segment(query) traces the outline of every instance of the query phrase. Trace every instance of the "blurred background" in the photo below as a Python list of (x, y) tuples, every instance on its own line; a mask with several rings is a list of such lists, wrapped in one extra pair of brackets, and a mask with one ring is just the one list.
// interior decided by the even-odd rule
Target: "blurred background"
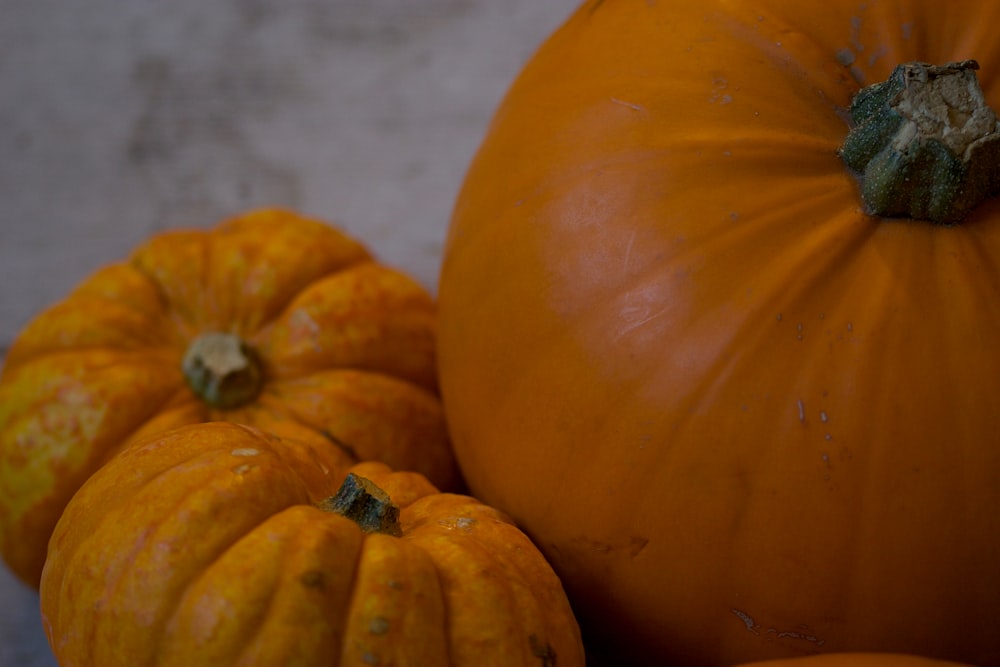
[[(382, 261), (403, 269), (434, 290), (451, 206), (465, 170), (504, 91), (536, 48), (573, 11), (579, 0), (205, 0), (0, 0), (0, 357), (31, 316), (61, 297), (99, 265), (123, 258), (135, 245), (159, 230), (183, 226), (206, 227), (249, 207), (283, 205), (334, 222), (366, 243)], [(37, 594), (21, 584), (0, 564), (0, 667), (55, 665), (40, 626)]]

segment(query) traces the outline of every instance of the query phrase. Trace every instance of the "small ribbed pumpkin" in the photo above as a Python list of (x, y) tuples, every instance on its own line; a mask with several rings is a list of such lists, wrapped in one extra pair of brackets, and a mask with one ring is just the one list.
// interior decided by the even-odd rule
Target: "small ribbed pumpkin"
[(67, 501), (87, 477), (132, 438), (188, 423), (222, 419), (254, 425), (279, 434), (348, 449), (358, 460), (379, 459), (397, 468), (417, 470), (444, 489), (455, 489), (458, 479), (437, 394), (435, 359), (435, 306), (428, 292), (410, 277), (378, 263), (361, 244), (330, 225), (284, 210), (251, 211), (206, 230), (171, 230), (139, 246), (127, 260), (101, 268), (65, 298), (27, 324), (9, 351), (0, 381), (0, 550), (12, 570), (28, 584), (37, 585), (49, 534)]
[(97, 471), (68, 505), (53, 534), (41, 582), (41, 610), (50, 645), (62, 665), (105, 667), (260, 665), (582, 666), (580, 632), (560, 583), (540, 553), (505, 515), (467, 496), (439, 492), (419, 473), (394, 471), (377, 461), (354, 465), (340, 450), (284, 439), (229, 422), (190, 425), (135, 442)]

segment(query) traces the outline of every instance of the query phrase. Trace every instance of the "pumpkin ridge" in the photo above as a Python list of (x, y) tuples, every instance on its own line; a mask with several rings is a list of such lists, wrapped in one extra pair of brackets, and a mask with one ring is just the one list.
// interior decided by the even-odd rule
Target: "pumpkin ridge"
[[(442, 603), (443, 627), (452, 628), (457, 612), (453, 607), (452, 601), (447, 592), (445, 581), (447, 572), (439, 561), (435, 550), (425, 548), (424, 550), (429, 556), (428, 560), (433, 569), (435, 581), (440, 592)], [(454, 646), (452, 641), (445, 641), (445, 648), (449, 665), (454, 664)], [(420, 544), (419, 540), (414, 540), (408, 529), (403, 538), (416, 544)], [(448, 635), (452, 634), (449, 629)]]
[[(368, 616), (377, 590), (371, 590), (371, 584), (378, 582), (403, 599), (395, 601), (404, 609), (409, 602), (427, 594), (429, 585), (442, 605), (436, 611), (444, 616), (433, 621), (429, 627), (423, 626), (424, 619), (404, 612), (378, 629), (368, 626), (363, 630), (377, 635), (392, 631), (406, 643), (411, 636), (415, 625), (421, 626), (419, 632), (433, 632), (434, 638), (421, 634), (421, 642), (444, 653), (445, 661), (441, 664), (451, 664), (449, 638), (452, 634), (441, 574), (437, 569), (433, 555), (413, 544), (409, 537), (409, 522), (403, 517), (416, 502), (441, 495), (424, 477), (416, 473), (393, 471), (384, 464), (369, 462), (353, 467), (336, 494), (317, 503), (312, 510), (324, 512), (332, 520), (349, 522), (362, 535), (352, 578), (356, 582), (346, 602), (344, 633), (353, 636), (361, 629), (356, 625)], [(378, 650), (377, 641), (371, 646), (343, 642), (340, 660), (348, 660), (360, 650), (364, 661), (368, 650)], [(404, 571), (386, 581), (379, 581), (369, 570), (374, 567), (383, 577), (402, 564)], [(355, 512), (357, 500), (373, 502), (362, 510), (360, 518)], [(384, 515), (389, 515), (389, 529), (384, 531)], [(403, 499), (390, 495), (390, 489)]]
[[(278, 605), (283, 593), (287, 593), (290, 586), (294, 586), (293, 581), (287, 581), (285, 572), (298, 572), (296, 565), (303, 552), (299, 549), (292, 549), (293, 544), (289, 543), (281, 553), (281, 562), (275, 569), (278, 574), (275, 578), (275, 584), (271, 587), (271, 593), (266, 613), (262, 615), (260, 624), (258, 625), (259, 631), (254, 633), (255, 639), (247, 644), (244, 655), (260, 640), (255, 637), (263, 636), (270, 622), (280, 622), (280, 618), (274, 619), (280, 611)], [(353, 581), (356, 575), (358, 564), (362, 551), (360, 547), (355, 551), (354, 566), (350, 572), (338, 572), (348, 581)], [(299, 505), (287, 511), (306, 513), (314, 512), (314, 507)], [(342, 604), (343, 614), (345, 620), (349, 609), (349, 602), (350, 596), (336, 600)], [(344, 627), (334, 628), (334, 635), (342, 637), (344, 632)], [(304, 573), (299, 573), (293, 578), (297, 582), (301, 582)], [(310, 544), (305, 547), (306, 551), (317, 548)], [(341, 548), (341, 542), (336, 545)]]
[[(836, 162), (836, 153), (840, 136), (818, 136), (816, 132), (809, 132), (799, 129), (783, 129), (779, 131), (770, 127), (761, 128), (741, 128), (722, 139), (717, 132), (700, 131), (693, 128), (691, 132), (685, 131), (683, 135), (670, 138), (668, 146), (672, 149), (682, 148), (693, 152), (716, 148), (715, 154), (722, 155), (726, 149), (731, 151), (730, 159), (737, 159), (755, 151), (776, 164), (784, 163), (785, 157), (776, 157), (775, 152), (786, 150), (790, 153), (795, 153), (796, 160), (801, 160), (803, 151), (807, 150), (829, 157), (832, 164)], [(774, 174), (774, 176), (798, 178), (810, 176), (803, 173), (799, 165), (787, 164), (789, 174)], [(831, 171), (816, 169), (824, 176), (828, 176)], [(839, 123), (839, 116), (831, 113), (831, 119), (836, 117)]]
[[(122, 559), (115, 559), (118, 576), (105, 578), (111, 598), (129, 596), (120, 592), (121, 587), (135, 585), (129, 580), (135, 576), (136, 563), (149, 554), (146, 542), (160, 543), (156, 536), (180, 513), (180, 508), (192, 506), (200, 497), (208, 498), (214, 511), (201, 511), (202, 515), (214, 514), (220, 516), (239, 514), (218, 511), (234, 504), (235, 498), (227, 498), (213, 483), (220, 480), (210, 477), (208, 486), (200, 486), (191, 493), (177, 498), (173, 504), (159, 508), (161, 512), (159, 519), (146, 520), (144, 534), (149, 536), (148, 540), (135, 540), (133, 549)], [(216, 542), (214, 551), (192, 566), (189, 554), (183, 581), (176, 581), (180, 576), (173, 572), (170, 578), (174, 581), (173, 592), (169, 594), (171, 600), (162, 606), (166, 611), (156, 621), (157, 630), (151, 633), (162, 639), (171, 620), (181, 605), (186, 591), (197, 577), (190, 577), (189, 572), (203, 572), (219, 560), (243, 539), (272, 518), (298, 505), (308, 502), (307, 498), (297, 503), (293, 501), (275, 509), (266, 517), (248, 515), (245, 528), (232, 531), (231, 540)], [(136, 496), (166, 476), (190, 475), (192, 471), (184, 469), (185, 464), (169, 468), (145, 480), (133, 494), (132, 501), (136, 501)], [(201, 463), (197, 467), (210, 475), (217, 461), (229, 454), (214, 450), (197, 454), (186, 462)], [(159, 590), (157, 594), (161, 600), (167, 597), (168, 591)], [(81, 549), (85, 551), (91, 538), (87, 537), (81, 544)], [(129, 507), (119, 507), (120, 512), (129, 513)], [(156, 655), (156, 651), (150, 651), (148, 655)], [(190, 529), (184, 528), (182, 532), (189, 533)], [(301, 480), (287, 480), (296, 481), (302, 486)]]
[(298, 290), (291, 293), (286, 301), (282, 303), (267, 317), (261, 320), (252, 332), (247, 332), (243, 339), (257, 349), (265, 349), (269, 343), (269, 336), (272, 326), (283, 316), (299, 295), (315, 287), (319, 283), (323, 282), (338, 274), (354, 269), (359, 266), (370, 263), (376, 263), (372, 257), (360, 257), (350, 262), (334, 267), (301, 285)]
[[(446, 622), (452, 627), (471, 621), (476, 617), (486, 617), (483, 613), (473, 612), (478, 607), (469, 600), (469, 591), (453, 582), (460, 577), (481, 576), (481, 573), (495, 571), (493, 566), (494, 554), (478, 540), (464, 540), (460, 550), (439, 548), (436, 544), (447, 542), (441, 535), (428, 532), (424, 534), (410, 533), (403, 538), (423, 546), (423, 551), (430, 556), (442, 594)], [(512, 583), (505, 577), (493, 577), (488, 580), (494, 585), (487, 590), (481, 590), (475, 601), (480, 603), (478, 608), (483, 611), (496, 608), (498, 604), (505, 608), (504, 618), (512, 624), (502, 629), (508, 632), (522, 629), (522, 615), (516, 607)], [(493, 638), (498, 637), (501, 633), (484, 632), (473, 624), (473, 631), (485, 645), (489, 645), (481, 635)], [(495, 625), (490, 629), (499, 630)]]
[[(503, 572), (502, 576), (490, 578), (503, 586), (493, 589), (511, 609), (521, 611), (512, 617), (513, 625), (508, 629), (514, 633), (515, 641), (521, 648), (525, 664), (551, 665), (558, 658), (544, 636), (533, 633), (532, 629), (555, 635), (544, 605), (535, 598), (526, 606), (519, 602), (535, 577), (530, 569), (525, 569), (526, 561), (515, 557), (522, 554), (521, 547), (515, 544), (520, 540), (530, 543), (506, 514), (467, 495), (450, 493), (441, 493), (419, 498), (404, 508), (403, 520), (406, 530), (403, 539), (422, 546), (424, 551), (430, 555), (443, 591), (448, 589), (446, 582), (462, 569), (453, 566), (459, 561), (471, 571)], [(490, 547), (489, 540), (481, 538), (481, 531), (510, 532), (509, 551)], [(460, 623), (468, 612), (464, 602), (458, 601), (457, 608), (466, 610), (463, 614), (455, 609), (449, 596), (445, 595), (445, 615)], [(461, 546), (449, 553), (432, 545), (450, 535), (462, 535)], [(457, 504), (462, 514), (448, 516), (447, 508)], [(531, 589), (536, 597), (541, 592)]]
[[(246, 295), (223, 294), (225, 285), (215, 284), (211, 256), (229, 257), (232, 253), (231, 247), (234, 237), (241, 241), (265, 232), (273, 238), (275, 234), (291, 236), (293, 232), (283, 224), (275, 224), (273, 214), (290, 216), (307, 228), (315, 225), (329, 234), (337, 232), (334, 228), (323, 222), (283, 209), (262, 209), (248, 215), (238, 216), (222, 222), (214, 229), (206, 230), (208, 237), (209, 257), (205, 264), (206, 272), (203, 293), (212, 296), (222, 294), (225, 303), (235, 309), (230, 312), (224, 313), (220, 320), (232, 325), (236, 333), (249, 344), (256, 343), (255, 347), (265, 344), (262, 339), (272, 323), (279, 319), (298, 297), (328, 278), (365, 264), (377, 265), (374, 257), (359, 243), (343, 234), (338, 238), (316, 238), (310, 234), (305, 240), (324, 245), (348, 241), (354, 245), (351, 250), (353, 257), (345, 261), (341, 256), (336, 262), (329, 258), (327, 269), (315, 272), (306, 280), (293, 282), (292, 286), (284, 285), (285, 300), (267, 304), (270, 311), (262, 318), (249, 323), (245, 321), (246, 312), (254, 312), (264, 303), (245, 303)], [(277, 261), (272, 256), (258, 253), (253, 258), (252, 266), (266, 266)]]
[[(773, 334), (771, 328), (760, 324), (784, 319), (786, 313), (807, 311), (817, 305), (809, 303), (808, 295), (813, 294), (825, 283), (831, 267), (848, 262), (879, 228), (875, 225), (856, 226), (850, 211), (839, 212), (834, 209), (828, 219), (816, 224), (804, 241), (796, 244), (779, 243), (784, 253), (779, 257), (759, 258), (762, 264), (778, 261), (789, 267), (792, 274), (809, 278), (791, 283), (781, 277), (748, 266), (743, 275), (750, 280), (746, 283), (733, 282), (730, 298), (745, 315), (741, 317), (737, 328), (725, 333), (726, 341), (718, 344), (719, 352), (711, 356), (720, 362), (726, 355), (725, 351), (738, 346), (733, 342), (763, 339)], [(825, 190), (816, 197), (787, 203), (784, 208), (770, 208), (760, 216), (741, 215), (738, 221), (726, 220), (704, 231), (704, 238), (692, 238), (673, 254), (658, 258), (658, 262), (674, 267), (692, 265), (692, 260), (708, 252), (720, 252), (716, 248), (738, 248), (744, 246), (743, 238), (751, 239), (763, 229), (774, 227), (772, 219), (785, 220), (799, 218), (793, 213), (796, 207), (807, 209), (826, 199), (836, 200), (837, 194)], [(629, 279), (614, 283), (606, 289), (609, 294), (629, 295), (636, 289), (649, 283), (654, 275), (662, 282), (670, 281), (669, 276), (660, 277), (655, 263), (635, 272)], [(574, 315), (595, 328), (603, 326), (621, 308), (617, 301), (598, 300), (601, 306), (589, 306)], [(616, 340), (630, 336), (654, 317), (669, 316), (667, 311), (660, 312), (621, 331)], [(716, 314), (704, 313), (699, 320), (710, 320)], [(773, 276), (773, 281), (763, 282), (757, 276)], [(698, 320), (692, 320), (691, 329), (698, 329)], [(753, 294), (745, 297), (744, 291), (751, 289)], [(753, 349), (755, 344), (748, 344), (748, 349)], [(848, 290), (842, 292), (846, 298)]]
[[(301, 291), (269, 328), (266, 343), (262, 344), (261, 351), (268, 360), (274, 377), (281, 379), (304, 377), (320, 371), (350, 368), (384, 373), (430, 389), (436, 389), (436, 377), (430, 373), (426, 359), (420, 358), (414, 368), (409, 356), (398, 353), (412, 344), (434, 346), (425, 339), (428, 319), (434, 311), (435, 303), (417, 282), (408, 276), (386, 266), (364, 261), (345, 271), (337, 272)], [(315, 339), (314, 316), (322, 317), (324, 340)], [(391, 340), (393, 355), (372, 343)], [(333, 346), (330, 342), (340, 342), (347, 339), (350, 345)], [(333, 294), (337, 298), (321, 298)]]
[[(219, 553), (218, 557), (202, 566), (182, 587), (183, 592), (170, 613), (165, 632), (156, 633), (160, 646), (166, 646), (176, 640), (170, 631), (183, 621), (182, 614), (190, 615), (189, 602), (193, 595), (203, 595), (205, 586), (215, 584), (215, 578), (223, 576), (226, 559), (232, 559), (236, 553), (261, 540), (263, 533), (275, 533), (280, 537), (274, 541), (280, 543), (279, 556), (270, 555), (264, 560), (267, 583), (254, 582), (267, 593), (267, 603), (250, 607), (258, 612), (253, 615), (253, 627), (248, 626), (245, 615), (240, 618), (240, 628), (244, 636), (255, 637), (260, 635), (277, 613), (276, 606), (279, 599), (295, 582), (289, 581), (286, 573), (295, 569), (290, 567), (299, 556), (316, 548), (314, 544), (308, 544), (303, 548), (289, 539), (281, 539), (281, 535), (288, 535), (300, 527), (290, 528), (285, 524), (297, 522), (304, 523), (298, 516), (313, 512), (317, 509), (306, 503), (295, 503), (267, 517), (240, 535), (238, 539)], [(241, 643), (242, 650), (232, 664), (242, 664), (241, 660), (257, 647), (257, 639)], [(178, 631), (183, 639), (187, 636), (188, 628), (181, 625)], [(354, 580), (354, 571), (344, 573), (347, 581)], [(157, 649), (156, 655), (164, 655), (165, 651)], [(255, 567), (254, 576), (258, 575), (261, 569)], [(341, 633), (343, 628), (335, 628), (335, 632)], [(241, 597), (238, 602), (247, 601)], [(221, 567), (223, 574), (217, 572)], [(213, 649), (219, 651), (217, 644)]]
[[(420, 630), (420, 643), (447, 658), (433, 664), (452, 664), (452, 641), (464, 642), (466, 638), (455, 635), (448, 607), (448, 602), (441, 576), (434, 561), (434, 555), (416, 546), (403, 535), (398, 537), (375, 532), (365, 534), (355, 575), (355, 585), (348, 604), (345, 627), (348, 635), (358, 636), (359, 622), (364, 622), (369, 615), (372, 606), (383, 607), (390, 614), (398, 609), (398, 615), (375, 627), (370, 624), (381, 616), (373, 617), (363, 630), (370, 635), (397, 634), (406, 644), (415, 629)], [(361, 661), (379, 664), (378, 643), (377, 639), (367, 646), (364, 641), (344, 642), (340, 658), (342, 664), (353, 663), (360, 652)], [(422, 615), (412, 614), (407, 608), (424, 596), (431, 596), (438, 605), (429, 604), (425, 597), (420, 604), (429, 606), (434, 619), (428, 628)], [(388, 609), (384, 600), (387, 596), (398, 604), (397, 609)], [(386, 646), (391, 654), (400, 650), (397, 646)], [(397, 664), (391, 657), (384, 664)], [(373, 605), (373, 594), (381, 599)], [(388, 574), (388, 579), (375, 577), (375, 572), (384, 577)]]
[[(868, 22), (873, 24), (873, 33), (878, 36), (881, 42), (880, 53), (871, 53), (871, 48), (866, 55), (865, 44), (858, 43), (858, 38), (853, 34), (850, 40), (852, 49), (851, 55), (858, 59), (851, 67), (852, 73), (856, 73), (857, 90), (870, 84), (871, 80), (864, 76), (857, 65), (864, 55), (873, 76), (881, 76), (878, 71), (883, 70), (886, 75), (895, 64), (889, 61), (887, 54), (901, 54), (908, 53), (917, 54), (933, 52), (926, 39), (932, 31), (912, 30), (914, 21), (901, 14), (899, 6), (891, 2), (875, 2), (858, 7), (859, 16), (857, 29), (852, 25), (852, 31), (858, 31)], [(940, 13), (932, 10), (936, 22), (940, 17)], [(847, 120), (848, 105), (844, 105), (845, 121)], [(986, 44), (990, 40), (983, 40), (977, 44)], [(847, 53), (842, 51), (842, 57)], [(865, 15), (872, 12), (872, 16)]]
[(95, 443), (95, 448), (104, 450), (97, 467), (101, 467), (129, 446), (131, 442), (137, 439), (151, 421), (167, 407), (177, 401), (179, 396), (186, 396), (187, 392), (186, 387), (179, 385), (170, 393), (166, 393), (161, 401), (153, 404), (149, 412), (130, 429), (124, 430), (117, 446), (104, 446), (99, 443)]
[[(153, 315), (138, 311), (130, 305), (101, 295), (83, 294), (51, 305), (43, 311), (19, 333), (16, 343), (9, 348), (13, 355), (4, 357), (5, 352), (0, 352), (0, 356), (4, 361), (2, 372), (5, 374), (26, 363), (58, 353), (84, 353), (97, 350), (121, 353), (140, 353), (173, 354), (176, 343), (171, 337), (155, 330), (164, 318), (158, 313)], [(52, 329), (50, 323), (59, 325), (56, 334), (44, 329)], [(107, 330), (114, 330), (119, 337), (106, 335)], [(80, 338), (96, 334), (98, 336), (85, 341)], [(67, 327), (65, 323), (68, 318), (75, 326)], [(84, 323), (82, 314), (90, 315)]]
[[(164, 242), (168, 237), (176, 239), (183, 235), (196, 238), (205, 235), (205, 230), (172, 230), (151, 238), (134, 250), (126, 261), (126, 265), (138, 273), (150, 284), (157, 295), (164, 314), (164, 320), (174, 327), (178, 339), (186, 341), (190, 340), (200, 328), (200, 323), (192, 320), (190, 314), (186, 314), (184, 309), (179, 308), (180, 303), (168, 288), (164, 281), (173, 277), (168, 275), (161, 276), (156, 274), (146, 262), (146, 253), (150, 252), (155, 244)], [(202, 278), (204, 278), (204, 261), (201, 261)], [(190, 304), (193, 309), (200, 310), (197, 304)]]
[[(825, 101), (841, 100), (846, 105), (863, 75), (855, 69), (845, 66), (836, 60), (837, 48), (819, 41), (821, 31), (795, 26), (790, 18), (773, 9), (766, 12), (758, 6), (753, 6), (753, 15), (740, 16), (742, 12), (750, 13), (750, 7), (742, 3), (722, 0), (723, 7), (713, 15), (712, 19), (728, 26), (731, 34), (759, 52), (766, 54), (779, 79), (790, 85), (798, 86), (801, 81), (812, 85), (811, 90)], [(817, 76), (817, 72), (804, 63), (828, 61), (842, 73), (841, 77)]]
[[(389, 373), (352, 367), (318, 371), (309, 376), (276, 380), (269, 386), (268, 392), (285, 399), (283, 404), (284, 414), (303, 426), (321, 435), (356, 461), (383, 460), (393, 468), (415, 470), (426, 476), (439, 488), (451, 490), (459, 484), (460, 473), (452, 460), (436, 456), (434, 450), (422, 451), (415, 457), (405, 448), (398, 448), (399, 442), (387, 443), (378, 437), (354, 441), (343, 433), (333, 430), (338, 416), (347, 416), (345, 427), (359, 428), (355, 415), (364, 416), (373, 412), (378, 414), (380, 422), (422, 424), (431, 422), (429, 418), (439, 407), (437, 395), (421, 385)], [(322, 406), (329, 412), (307, 410), (304, 406), (315, 405), (308, 401), (290, 400), (300, 385), (305, 393), (314, 381), (322, 381), (335, 377), (339, 382), (335, 389), (327, 385), (324, 391), (325, 401)], [(384, 405), (377, 399), (389, 395), (393, 392), (394, 400)], [(378, 434), (366, 428), (362, 435)]]
[[(987, 248), (987, 243), (994, 241), (975, 234), (968, 237), (968, 242), (964, 244), (964, 248), (972, 258), (968, 264), (980, 271), (986, 271), (989, 279), (983, 280), (971, 275), (962, 284), (970, 286), (980, 291), (977, 299), (981, 303), (997, 303), (997, 295), (1000, 291), (1000, 268), (992, 263)], [(975, 211), (962, 226), (965, 231), (976, 231), (976, 226), (981, 223), (985, 224), (985, 220), (977, 220), (973, 218)], [(995, 198), (980, 205), (979, 209), (990, 207), (1000, 210), (1000, 198)]]
[[(265, 586), (267, 593), (267, 600), (256, 615), (256, 621), (252, 628), (247, 628), (249, 636), (256, 636), (260, 634), (260, 630), (266, 626), (270, 617), (275, 613), (275, 604), (282, 588), (282, 574), (285, 570), (285, 566), (295, 554), (291, 544), (282, 543), (280, 553), (277, 558), (280, 562), (278, 566), (270, 565), (272, 584)], [(226, 555), (239, 547), (240, 543), (255, 538), (258, 531), (264, 531), (270, 528), (269, 524), (273, 522), (281, 522), (287, 512), (296, 511), (301, 505), (292, 505), (287, 508), (268, 517), (246, 532), (215, 559), (212, 564), (220, 562)], [(212, 565), (207, 565), (200, 570), (191, 587), (203, 578), (208, 576)], [(246, 643), (242, 653), (237, 654), (240, 659), (254, 646), (252, 641)], [(233, 664), (240, 664), (240, 660), (236, 660)]]

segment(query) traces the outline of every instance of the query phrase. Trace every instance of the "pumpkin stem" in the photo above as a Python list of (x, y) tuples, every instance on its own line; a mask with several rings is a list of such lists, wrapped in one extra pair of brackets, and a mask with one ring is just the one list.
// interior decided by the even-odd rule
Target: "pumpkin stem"
[(392, 502), (388, 494), (372, 481), (349, 472), (336, 495), (319, 503), (318, 507), (323, 510), (337, 513), (356, 522), (365, 533), (375, 532), (396, 536), (402, 535), (399, 520), (399, 507)]
[(979, 66), (973, 59), (939, 66), (913, 61), (898, 65), (887, 80), (862, 89), (851, 103), (850, 114), (853, 127), (839, 153), (847, 165), (861, 176), (861, 194), (868, 213), (881, 216), (923, 219), (939, 224), (954, 224), (985, 198), (1000, 192), (1000, 119), (986, 103), (975, 73)]
[(188, 384), (198, 397), (214, 408), (229, 409), (239, 407), (253, 400), (259, 393), (263, 380), (263, 376), (260, 361), (254, 350), (235, 334), (211, 332), (203, 334), (194, 339), (189, 346), (182, 363), (182, 369)]

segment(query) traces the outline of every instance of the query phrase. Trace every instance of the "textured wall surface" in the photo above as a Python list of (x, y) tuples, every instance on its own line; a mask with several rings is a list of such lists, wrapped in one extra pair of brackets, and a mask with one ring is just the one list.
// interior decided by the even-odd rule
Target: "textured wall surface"
[[(152, 232), (179, 226), (210, 226), (219, 219), (257, 205), (282, 205), (333, 221), (366, 242), (382, 260), (406, 270), (434, 289), (449, 212), (465, 169), (505, 88), (538, 45), (574, 8), (578, 0), (173, 0), (161, 3), (144, 0), (2, 0), (0, 16), (0, 355), (27, 320), (103, 263), (121, 258)], [(0, 564), (0, 667), (55, 665), (41, 630), (35, 593), (20, 585)]]

